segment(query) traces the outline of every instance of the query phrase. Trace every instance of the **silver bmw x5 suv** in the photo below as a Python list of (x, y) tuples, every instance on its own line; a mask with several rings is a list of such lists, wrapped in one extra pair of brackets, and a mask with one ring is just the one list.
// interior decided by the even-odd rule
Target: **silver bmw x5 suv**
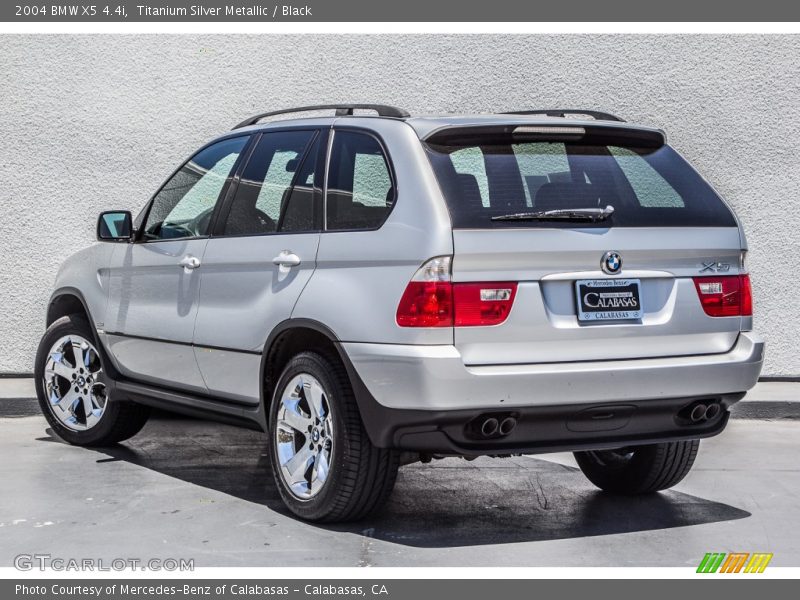
[[(752, 330), (751, 284), (743, 262), (747, 248), (742, 228), (731, 209), (654, 128), (628, 124), (611, 115), (583, 110), (528, 111), (495, 115), (412, 118), (402, 109), (381, 105), (309, 106), (257, 115), (198, 150), (171, 175), (135, 220), (128, 211), (104, 212), (98, 220), (97, 243), (73, 255), (60, 268), (35, 366), (39, 403), (52, 428), (68, 443), (95, 447), (121, 441), (140, 431), (153, 406), (262, 430), (268, 434), (273, 475), (283, 500), (294, 515), (314, 521), (355, 520), (375, 511), (390, 495), (399, 465), (446, 456), (474, 457), (573, 451), (585, 476), (605, 491), (621, 494), (649, 493), (675, 486), (691, 468), (701, 440), (725, 429), (731, 407), (758, 381), (765, 345)], [(333, 109), (335, 116), (281, 119), (282, 114)]]

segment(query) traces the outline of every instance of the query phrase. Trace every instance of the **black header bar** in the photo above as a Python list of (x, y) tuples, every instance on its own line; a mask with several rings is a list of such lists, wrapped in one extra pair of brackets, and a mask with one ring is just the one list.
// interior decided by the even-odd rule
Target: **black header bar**
[(487, 2), (472, 0), (399, 0), (392, 2), (369, 0), (307, 0), (303, 2), (285, 2), (241, 0), (197, 0), (189, 1), (119, 0), (110, 2), (42, 0), (13, 0), (0, 4), (0, 22), (300, 22), (633, 22), (800, 22), (800, 3), (783, 0), (762, 0), (756, 3), (737, 0), (672, 0), (668, 2), (647, 2), (640, 0), (572, 0), (565, 2), (534, 0), (494, 0)]

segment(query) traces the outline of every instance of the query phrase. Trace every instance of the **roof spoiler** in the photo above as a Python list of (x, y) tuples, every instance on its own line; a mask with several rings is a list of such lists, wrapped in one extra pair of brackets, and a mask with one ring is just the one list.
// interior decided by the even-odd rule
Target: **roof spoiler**
[(495, 125), (470, 125), (448, 126), (437, 129), (424, 138), (425, 143), (449, 146), (465, 146), (486, 144), (488, 138), (494, 138), (490, 143), (496, 143), (498, 139), (503, 143), (509, 144), (529, 142), (564, 142), (583, 143), (593, 145), (623, 145), (652, 148), (659, 148), (666, 143), (665, 133), (659, 129), (642, 128), (622, 125), (618, 126), (606, 123), (590, 124), (566, 121), (551, 125), (529, 125), (522, 123)]

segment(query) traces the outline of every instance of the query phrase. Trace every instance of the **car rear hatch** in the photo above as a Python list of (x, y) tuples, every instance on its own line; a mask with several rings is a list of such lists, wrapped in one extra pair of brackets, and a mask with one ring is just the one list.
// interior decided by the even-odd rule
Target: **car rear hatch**
[(731, 350), (742, 326), (741, 312), (735, 307), (719, 316), (708, 315), (701, 300), (703, 293), (717, 294), (723, 303), (736, 300), (730, 290), (750, 284), (739, 278), (742, 242), (734, 215), (705, 181), (668, 145), (658, 130), (558, 120), (556, 125), (510, 125), (447, 128), (433, 133), (424, 142), (451, 213), (454, 243), (451, 275), (455, 290), (465, 282), (478, 282), (483, 303), (491, 309), (507, 303), (511, 309), (501, 322), (491, 325), (480, 322), (460, 324), (457, 293), (454, 340), (467, 365), (477, 365), (591, 361), (721, 353)]

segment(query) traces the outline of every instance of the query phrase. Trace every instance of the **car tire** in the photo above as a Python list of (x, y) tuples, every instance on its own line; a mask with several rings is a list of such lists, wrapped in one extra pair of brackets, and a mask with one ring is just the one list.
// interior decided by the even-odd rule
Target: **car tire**
[(269, 424), (270, 456), (274, 478), (282, 499), (291, 512), (305, 520), (317, 522), (343, 522), (360, 520), (373, 513), (385, 503), (393, 489), (399, 464), (398, 451), (373, 446), (364, 427), (347, 373), (338, 357), (311, 352), (303, 352), (290, 360), (277, 382), (271, 403)]
[(699, 440), (668, 442), (612, 450), (575, 452), (574, 455), (581, 470), (592, 483), (604, 491), (625, 495), (635, 495), (651, 493), (670, 488), (677, 484), (688, 474), (695, 460), (699, 447)]
[[(149, 408), (117, 396), (114, 391), (114, 380), (91, 327), (84, 317), (69, 314), (57, 320), (50, 325), (41, 340), (37, 352), (34, 372), (37, 397), (42, 411), (53, 431), (64, 441), (77, 446), (107, 446), (126, 440), (140, 431), (149, 417)], [(83, 357), (83, 361), (75, 359), (79, 356)]]

